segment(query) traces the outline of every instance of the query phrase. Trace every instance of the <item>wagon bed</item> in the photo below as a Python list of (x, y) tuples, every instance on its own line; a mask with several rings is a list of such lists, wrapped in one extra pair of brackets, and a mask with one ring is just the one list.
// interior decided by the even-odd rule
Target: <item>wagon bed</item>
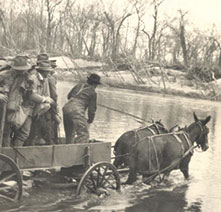
[(99, 193), (98, 190), (110, 189), (108, 188), (119, 190), (120, 188), (120, 178), (116, 168), (111, 163), (111, 142), (100, 142), (77, 144), (68, 144), (50, 145), (38, 146), (16, 147), (4, 147), (0, 148), (0, 198), (15, 201), (19, 200), (22, 196), (22, 176), (19, 170), (33, 170), (50, 169), (62, 167), (67, 167), (82, 166), (85, 170), (77, 184), (77, 189), (76, 194), (79, 195), (82, 189), (86, 187), (89, 190), (94, 193)]
[(111, 143), (107, 142), (98, 142), (96, 143), (70, 144), (51, 145), (37, 146), (18, 147), (14, 148), (8, 147), (0, 148), (0, 153), (5, 155), (9, 157), (18, 165), (19, 169), (25, 170), (54, 168), (59, 167), (66, 167), (76, 165), (84, 165), (85, 161), (86, 149), (90, 148), (90, 159), (91, 163), (96, 163), (101, 161), (105, 161), (110, 162), (111, 156)]

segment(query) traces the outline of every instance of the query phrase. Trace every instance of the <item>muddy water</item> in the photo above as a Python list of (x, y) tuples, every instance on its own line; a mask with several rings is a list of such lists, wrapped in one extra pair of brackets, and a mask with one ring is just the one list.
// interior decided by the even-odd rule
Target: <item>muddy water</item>
[[(207, 124), (210, 130), (209, 137), (210, 147), (207, 151), (203, 153), (195, 151), (190, 164), (190, 180), (185, 181), (180, 171), (173, 171), (168, 182), (157, 187), (152, 187), (142, 184), (139, 180), (134, 186), (122, 186), (121, 193), (113, 192), (108, 197), (100, 198), (86, 194), (78, 198), (69, 190), (28, 189), (22, 202), (1, 207), (0, 211), (87, 211), (125, 211), (132, 212), (136, 211), (167, 212), (192, 211), (215, 212), (221, 211), (221, 143), (219, 138), (221, 135), (221, 103), (207, 101), (149, 94), (145, 93), (109, 88), (97, 88), (98, 103), (135, 115), (147, 120), (161, 120), (163, 124), (169, 128), (177, 124), (181, 126), (188, 125), (193, 122), (193, 117), (192, 112), (195, 111), (198, 116), (204, 118), (208, 115), (212, 116), (211, 121)], [(110, 141), (114, 143), (119, 136), (126, 131), (141, 126), (137, 120), (127, 115), (98, 106), (96, 117), (94, 122), (90, 127), (90, 136), (99, 140)], [(66, 100), (66, 95), (73, 84), (61, 82), (58, 85), (60, 107), (63, 106)], [(64, 135), (62, 126), (59, 134)]]

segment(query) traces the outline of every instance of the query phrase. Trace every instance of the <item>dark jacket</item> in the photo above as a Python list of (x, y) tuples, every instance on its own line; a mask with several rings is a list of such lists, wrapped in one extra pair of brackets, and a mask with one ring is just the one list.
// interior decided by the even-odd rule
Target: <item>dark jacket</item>
[(88, 108), (88, 123), (92, 123), (93, 122), (97, 106), (96, 105), (97, 98), (97, 94), (94, 87), (86, 83), (80, 83), (73, 87), (72, 89), (68, 94), (68, 100), (73, 102), (74, 105), (75, 103), (82, 107), (84, 107), (83, 108), (85, 112)]

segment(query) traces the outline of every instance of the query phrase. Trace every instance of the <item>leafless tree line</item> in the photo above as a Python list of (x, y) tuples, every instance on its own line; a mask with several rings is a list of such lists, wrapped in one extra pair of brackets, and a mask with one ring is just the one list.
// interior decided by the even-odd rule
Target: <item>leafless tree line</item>
[(49, 53), (58, 55), (64, 53), (74, 58), (81, 58), (96, 59), (115, 62), (122, 60), (128, 64), (134, 64), (133, 61), (157, 61), (162, 64), (187, 67), (187, 68), (195, 65), (208, 67), (213, 66), (221, 66), (221, 50), (220, 37), (215, 28), (208, 32), (204, 32), (191, 25), (188, 21), (188, 12), (182, 11), (177, 11), (177, 17), (162, 17), (161, 10), (167, 2), (167, 0), (125, 0), (125, 5), (121, 8), (121, 13), (117, 12), (112, 6), (115, 0), (109, 1), (109, 6), (105, 5), (105, 0), (92, 1), (84, 5), (80, 4), (81, 0), (10, 0), (6, 1), (0, 0), (0, 44), (1, 56), (13, 55), (20, 52), (45, 51)]

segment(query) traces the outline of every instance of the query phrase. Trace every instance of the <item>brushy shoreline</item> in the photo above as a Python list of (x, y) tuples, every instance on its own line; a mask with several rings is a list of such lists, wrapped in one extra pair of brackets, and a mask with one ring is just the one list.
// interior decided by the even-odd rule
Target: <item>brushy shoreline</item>
[[(120, 80), (119, 81), (119, 77), (112, 77), (111, 75), (106, 75), (99, 73), (97, 73), (101, 75), (102, 79), (102, 87), (115, 87), (113, 88), (132, 90), (144, 92), (154, 93), (164, 95), (168, 95), (184, 97), (188, 98), (201, 99), (213, 101), (220, 101), (221, 99), (214, 91), (214, 85), (211, 85), (211, 83), (197, 83), (195, 86), (194, 83), (187, 80), (183, 80), (177, 79), (176, 82), (172, 82), (167, 80), (165, 83), (159, 83), (162, 77), (158, 77), (158, 83), (150, 83), (146, 82), (145, 84), (135, 84), (137, 83), (130, 79), (132, 78), (124, 77), (124, 81)], [(80, 81), (85, 81), (85, 76), (89, 74), (88, 73), (84, 73), (84, 74), (80, 76), (72, 73), (72, 74), (67, 76), (63, 75), (58, 75), (58, 79), (62, 81), (74, 82), (76, 83)], [(116, 72), (115, 75), (116, 76)]]

